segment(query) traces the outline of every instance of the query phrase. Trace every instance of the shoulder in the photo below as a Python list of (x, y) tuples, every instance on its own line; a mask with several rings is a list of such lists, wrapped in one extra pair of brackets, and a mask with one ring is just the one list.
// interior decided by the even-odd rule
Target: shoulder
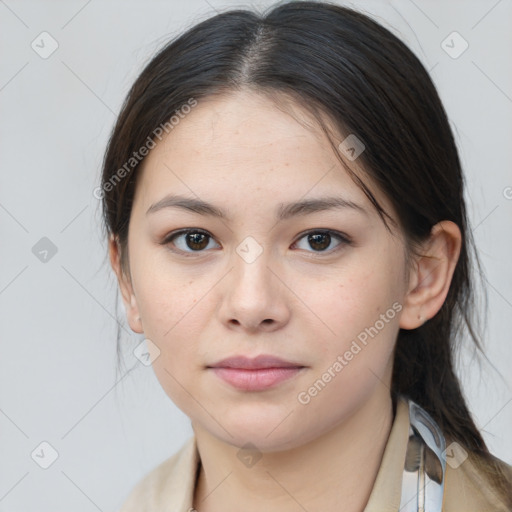
[(195, 480), (195, 472), (197, 468), (197, 462), (195, 438), (191, 437), (182, 447), (179, 451), (158, 465), (141, 479), (131, 491), (118, 512), (156, 512), (166, 510), (181, 510), (182, 505), (188, 500), (193, 491)]
[[(466, 452), (458, 445), (453, 443), (448, 446), (446, 454), (447, 461), (445, 483), (445, 494), (443, 511), (450, 512), (512, 512), (511, 504), (504, 501), (490, 483), (485, 473), (485, 467), (489, 467), (489, 463), (473, 452)], [(491, 470), (496, 480), (500, 478), (505, 482), (505, 487), (510, 493), (509, 498), (512, 503), (512, 466), (497, 458), (492, 456), (493, 467)]]

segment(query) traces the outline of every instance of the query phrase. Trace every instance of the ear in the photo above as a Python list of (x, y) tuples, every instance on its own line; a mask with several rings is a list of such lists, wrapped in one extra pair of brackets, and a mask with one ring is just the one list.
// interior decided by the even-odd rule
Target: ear
[(109, 254), (111, 266), (116, 274), (129, 325), (132, 330), (137, 333), (144, 333), (143, 329), (136, 298), (132, 286), (130, 277), (126, 275), (122, 268), (120, 259), (121, 251), (118, 240), (112, 236), (109, 239)]
[(420, 326), (435, 315), (441, 308), (448, 293), (455, 268), (460, 254), (461, 244), (461, 233), (459, 227), (452, 221), (441, 221), (433, 227), (429, 238), (422, 247), (422, 254), (415, 257), (410, 271), (408, 291), (404, 299), (404, 305), (399, 326), (404, 329), (414, 329)]

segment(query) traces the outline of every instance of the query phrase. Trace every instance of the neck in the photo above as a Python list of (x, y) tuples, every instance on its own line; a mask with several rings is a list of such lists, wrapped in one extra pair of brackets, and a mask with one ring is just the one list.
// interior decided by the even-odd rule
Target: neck
[(341, 503), (345, 512), (362, 512), (368, 500), (378, 472), (393, 420), (393, 405), (389, 393), (379, 392), (374, 395), (348, 418), (324, 434), (305, 444), (289, 450), (264, 453), (262, 458), (250, 468), (244, 467), (236, 456), (239, 449), (215, 437), (198, 425), (194, 426), (201, 465), (194, 497), (194, 508), (200, 512), (211, 512), (215, 511), (232, 512), (243, 510), (249, 512), (265, 510), (269, 512), (295, 512), (301, 508), (307, 510), (338, 511)]

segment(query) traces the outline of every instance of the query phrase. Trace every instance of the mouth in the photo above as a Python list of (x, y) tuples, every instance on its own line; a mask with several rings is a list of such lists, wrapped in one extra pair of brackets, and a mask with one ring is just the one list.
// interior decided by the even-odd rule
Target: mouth
[(306, 367), (298, 363), (281, 359), (273, 356), (265, 355), (261, 355), (255, 358), (248, 358), (244, 356), (236, 356), (225, 359), (207, 367), (219, 378), (237, 389), (247, 391), (261, 391), (272, 388), (285, 381), (290, 379), (303, 371)]

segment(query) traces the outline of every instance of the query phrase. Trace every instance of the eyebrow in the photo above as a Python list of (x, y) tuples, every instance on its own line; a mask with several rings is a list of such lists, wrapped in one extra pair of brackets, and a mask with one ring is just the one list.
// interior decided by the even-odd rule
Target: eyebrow
[[(362, 213), (367, 214), (367, 210), (355, 202), (339, 197), (321, 197), (288, 203), (279, 203), (276, 212), (276, 219), (282, 221), (295, 216), (302, 216), (317, 212), (336, 209), (343, 209), (347, 208), (354, 209)], [(178, 208), (202, 215), (215, 217), (231, 222), (231, 218), (227, 211), (219, 207), (202, 200), (178, 195), (169, 195), (150, 206), (145, 215), (167, 208)]]

